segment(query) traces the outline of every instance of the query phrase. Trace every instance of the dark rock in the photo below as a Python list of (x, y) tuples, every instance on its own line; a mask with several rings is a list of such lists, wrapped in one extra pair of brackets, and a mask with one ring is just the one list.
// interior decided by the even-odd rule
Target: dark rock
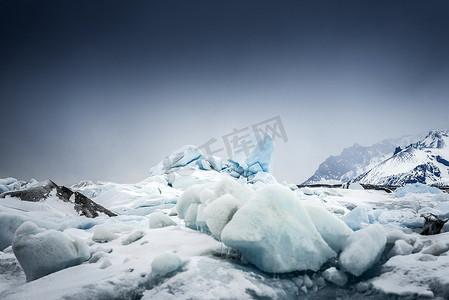
[(432, 235), (439, 234), (445, 223), (449, 221), (449, 219), (443, 220), (442, 220), (437, 216), (431, 213), (427, 213), (420, 216), (424, 218), (425, 218), (425, 223), (421, 235)]
[(17, 191), (7, 192), (0, 195), (0, 198), (4, 198), (7, 196), (20, 198), (23, 201), (36, 202), (46, 200), (53, 192), (61, 201), (74, 203), (74, 208), (80, 216), (85, 216), (89, 218), (94, 218), (99, 216), (99, 213), (103, 213), (111, 217), (118, 215), (113, 212), (96, 203), (84, 195), (78, 192), (74, 192), (70, 189), (64, 186), (59, 186), (51, 180), (48, 180), (30, 188)]

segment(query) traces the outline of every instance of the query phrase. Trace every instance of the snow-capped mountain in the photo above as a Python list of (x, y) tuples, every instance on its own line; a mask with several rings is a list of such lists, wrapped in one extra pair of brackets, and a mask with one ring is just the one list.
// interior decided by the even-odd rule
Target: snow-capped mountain
[(422, 140), (396, 152), (392, 157), (384, 161), (358, 177), (354, 180), (363, 184), (392, 185), (403, 185), (409, 183), (420, 183), (438, 185), (449, 185), (449, 131), (441, 131), (433, 130)]
[(350, 181), (360, 175), (365, 173), (378, 164), (384, 161), (393, 155), (398, 147), (403, 148), (421, 139), (423, 136), (406, 136), (396, 139), (387, 139), (367, 147), (356, 144), (343, 150), (341, 154), (337, 156), (331, 156), (321, 163), (314, 175), (304, 182), (303, 184), (315, 184), (319, 183), (332, 184), (337, 184)]

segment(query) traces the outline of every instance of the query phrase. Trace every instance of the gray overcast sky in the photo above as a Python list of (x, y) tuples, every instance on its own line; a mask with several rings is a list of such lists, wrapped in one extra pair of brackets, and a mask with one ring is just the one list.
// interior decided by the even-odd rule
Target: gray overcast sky
[(287, 143), (276, 141), (274, 172), (278, 179), (298, 183), (307, 179), (324, 159), (355, 143), (369, 145), (386, 138), (421, 133), (431, 129), (449, 129), (449, 1), (143, 1), (14, 1), (0, 2), (0, 89), (1, 109), (0, 178), (11, 176), (25, 180), (33, 177), (39, 180), (50, 178), (61, 184), (70, 184), (83, 179), (134, 182), (147, 178), (150, 169), (172, 151), (186, 144), (200, 145), (212, 138), (220, 139), (229, 132), (280, 115), (289, 139)]

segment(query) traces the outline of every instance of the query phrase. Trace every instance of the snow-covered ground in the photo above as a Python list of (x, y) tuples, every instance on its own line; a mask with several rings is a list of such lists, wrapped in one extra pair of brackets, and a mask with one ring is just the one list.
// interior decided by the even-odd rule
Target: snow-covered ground
[(407, 186), (391, 194), (381, 191), (360, 189), (356, 184), (348, 188), (298, 188), (292, 185), (253, 180), (266, 175), (250, 173), (251, 178), (214, 170), (203, 170), (197, 167), (188, 172), (160, 172), (137, 184), (124, 184), (84, 182), (72, 187), (120, 216), (87, 218), (76, 213), (71, 205), (59, 202), (55, 195), (38, 202), (25, 202), (13, 197), (0, 198), (0, 299), (298, 299), (342, 298), (347, 299), (411, 299), (429, 297), (449, 299), (449, 225), (445, 225), (441, 233), (433, 236), (420, 236), (424, 223), (423, 213), (432, 213), (443, 218), (449, 217), (449, 194), (421, 185)]

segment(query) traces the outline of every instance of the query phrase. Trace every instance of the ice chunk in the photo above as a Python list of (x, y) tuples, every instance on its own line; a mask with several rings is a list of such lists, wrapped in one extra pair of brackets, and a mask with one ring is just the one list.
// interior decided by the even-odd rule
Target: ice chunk
[(105, 243), (113, 240), (117, 238), (117, 234), (116, 236), (112, 231), (107, 228), (103, 226), (96, 226), (95, 231), (92, 237), (92, 241), (100, 243)]
[[(200, 184), (189, 187), (185, 192), (184, 192), (178, 201), (176, 206), (176, 210), (180, 219), (185, 219), (187, 211), (192, 204), (201, 204), (200, 197), (201, 192), (210, 184)], [(211, 197), (212, 199), (213, 195), (213, 193)]]
[(58, 229), (60, 226), (56, 224), (46, 221), (36, 219), (19, 214), (13, 213), (0, 213), (0, 251), (7, 247), (11, 245), (13, 240), (15, 231), (26, 221), (31, 221), (41, 227), (48, 229)]
[[(208, 221), (211, 225), (214, 221), (207, 217), (206, 211), (209, 205), (219, 199), (223, 196), (227, 195), (235, 199), (234, 204), (227, 204), (240, 207), (251, 195), (253, 191), (232, 179), (224, 178), (217, 182), (208, 183), (195, 185), (187, 189), (180, 198), (176, 207), (179, 217), (185, 220), (186, 226), (195, 229), (203, 229)], [(215, 233), (214, 235), (221, 231), (221, 227), (226, 224), (217, 225), (232, 216), (229, 215), (230, 211), (226, 211), (227, 216), (219, 222), (218, 220), (212, 226), (216, 225), (219, 227), (214, 227)], [(217, 215), (215, 210), (211, 208), (211, 214)]]
[(105, 259), (104, 257), (104, 259), (101, 265), (100, 264), (100, 269), (105, 269), (111, 266), (112, 264), (110, 260), (108, 260), (110, 259), (106, 257)]
[(272, 138), (267, 134), (259, 134), (257, 144), (253, 151), (251, 153), (246, 159), (245, 162), (247, 166), (249, 171), (254, 174), (261, 171), (263, 172), (272, 173), (273, 169), (273, 160), (274, 144)]
[(154, 276), (163, 276), (171, 272), (175, 271), (182, 265), (182, 261), (180, 257), (172, 253), (165, 253), (155, 257), (151, 264), (152, 272), (153, 277)]
[(164, 227), (176, 225), (176, 222), (175, 222), (169, 217), (163, 213), (161, 212), (154, 212), (148, 216), (149, 220), (149, 227), (152, 228), (162, 228)]
[(408, 184), (403, 187), (396, 189), (394, 193), (397, 197), (401, 198), (410, 193), (417, 194), (429, 193), (432, 194), (439, 194), (443, 192), (440, 189), (423, 184), (419, 183), (416, 183), (412, 184)]
[(416, 237), (410, 234), (407, 234), (400, 230), (392, 230), (394, 231), (389, 231), (387, 234), (387, 243), (389, 244), (393, 244), (398, 240), (403, 240), (409, 244), (411, 244), (415, 243), (416, 239)]
[(27, 221), (18, 228), (15, 234), (12, 246), (14, 254), (19, 262), (25, 273), (28, 282), (57, 271), (80, 264), (90, 258), (90, 253), (87, 244), (78, 240), (73, 240), (63, 233), (55, 230), (47, 230), (40, 228), (32, 222)]
[(122, 241), (122, 245), (128, 245), (135, 242), (136, 241), (142, 238), (145, 234), (143, 231), (135, 231), (125, 239)]
[(157, 165), (150, 170), (150, 175), (160, 175), (173, 172), (177, 168), (184, 167), (193, 162), (199, 159), (203, 155), (201, 151), (196, 147), (192, 145), (186, 145), (175, 151)]
[(386, 241), (386, 235), (382, 225), (376, 224), (355, 232), (348, 238), (345, 244), (339, 260), (342, 267), (347, 271), (355, 276), (359, 276), (374, 265), (380, 258), (385, 247)]
[(226, 224), (230, 221), (237, 210), (241, 207), (242, 203), (233, 196), (229, 194), (226, 194), (214, 201), (207, 207), (205, 211), (205, 215), (206, 223), (210, 231), (216, 238), (220, 239), (222, 231)]
[(185, 215), (185, 226), (190, 228), (193, 229), (198, 229), (196, 222), (199, 204), (195, 203), (190, 205)]
[(364, 226), (362, 225), (366, 225), (369, 224), (369, 217), (366, 208), (362, 207), (356, 207), (351, 211), (344, 216), (343, 216), (342, 220), (353, 230), (358, 230)]
[(325, 209), (314, 205), (305, 206), (310, 217), (316, 228), (324, 240), (334, 251), (339, 252), (344, 244), (347, 238), (351, 235), (353, 231), (340, 219), (336, 216)]
[(21, 188), (21, 184), (20, 183), (17, 179), (10, 177), (8, 178), (0, 179), (0, 194), (10, 191), (18, 190)]
[(359, 183), (357, 183), (353, 182), (355, 183), (350, 183), (348, 189), (355, 190), (364, 190), (363, 186)]
[(414, 248), (414, 247), (406, 242), (406, 241), (400, 239), (396, 241), (393, 247), (388, 254), (388, 257), (392, 257), (398, 255), (407, 255), (412, 253)]
[(323, 272), (322, 276), (328, 281), (333, 283), (341, 287), (347, 284), (348, 278), (346, 274), (342, 271), (338, 270), (334, 267), (331, 267)]
[(253, 195), (234, 215), (232, 219), (224, 228), (221, 235), (222, 241), (228, 246), (239, 250), (247, 260), (265, 272), (278, 273), (288, 272), (296, 270), (318, 270), (323, 263), (336, 254), (323, 239), (315, 227), (306, 211), (294, 193), (287, 187), (277, 184), (260, 188)]

